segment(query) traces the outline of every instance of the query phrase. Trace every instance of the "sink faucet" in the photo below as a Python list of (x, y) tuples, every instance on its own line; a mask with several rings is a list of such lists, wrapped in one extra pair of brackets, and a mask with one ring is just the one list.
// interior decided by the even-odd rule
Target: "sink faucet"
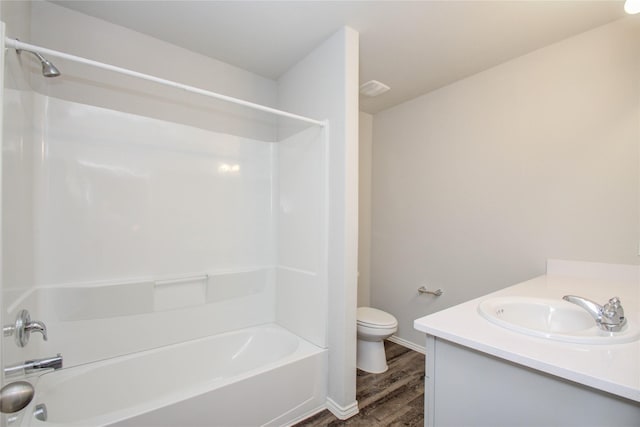
[(37, 371), (49, 369), (57, 370), (63, 368), (63, 358), (61, 354), (58, 354), (57, 356), (40, 359), (28, 360), (23, 363), (21, 363), (4, 368), (5, 377), (9, 377), (24, 374), (28, 374)]
[(618, 332), (623, 328), (626, 323), (626, 319), (624, 315), (624, 310), (618, 297), (613, 297), (603, 306), (600, 305), (588, 299), (572, 295), (567, 295), (562, 298), (567, 301), (578, 305), (586, 310), (595, 320), (599, 328), (608, 332)]

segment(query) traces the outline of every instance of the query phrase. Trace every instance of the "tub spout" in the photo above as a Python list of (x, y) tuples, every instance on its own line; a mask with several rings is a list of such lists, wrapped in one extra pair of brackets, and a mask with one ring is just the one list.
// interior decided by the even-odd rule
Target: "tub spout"
[(4, 368), (5, 377), (16, 376), (22, 374), (28, 374), (37, 371), (52, 369), (56, 370), (63, 368), (63, 358), (60, 353), (56, 356), (47, 358), (24, 361), (26, 362), (14, 365)]
[(594, 319), (599, 328), (608, 332), (618, 332), (623, 328), (626, 323), (626, 319), (624, 315), (624, 310), (618, 297), (613, 297), (603, 306), (600, 305), (588, 299), (572, 295), (565, 295), (563, 299), (579, 306), (586, 310)]

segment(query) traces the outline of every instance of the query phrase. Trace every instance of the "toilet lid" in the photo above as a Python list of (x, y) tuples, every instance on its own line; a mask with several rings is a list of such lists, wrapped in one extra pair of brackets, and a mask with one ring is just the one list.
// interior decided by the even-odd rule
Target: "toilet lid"
[(380, 310), (370, 307), (359, 307), (357, 310), (357, 322), (362, 325), (375, 328), (376, 327), (393, 327), (397, 326), (397, 321), (395, 317), (390, 314)]

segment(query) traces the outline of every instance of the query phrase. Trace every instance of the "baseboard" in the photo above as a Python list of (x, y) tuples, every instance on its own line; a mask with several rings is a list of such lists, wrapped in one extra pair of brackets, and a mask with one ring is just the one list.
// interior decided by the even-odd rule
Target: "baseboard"
[(422, 354), (426, 354), (426, 348), (422, 346), (420, 346), (414, 343), (398, 337), (394, 335), (390, 336), (388, 340), (395, 343), (410, 349), (418, 352)]
[(339, 405), (334, 401), (331, 398), (327, 397), (327, 409), (334, 415), (341, 420), (345, 420), (359, 413), (358, 405), (357, 400), (345, 407)]
[[(293, 420), (292, 420), (285, 425), (290, 426), (292, 426), (313, 416), (327, 409), (326, 404), (322, 405), (309, 411), (303, 415), (300, 416)], [(271, 422), (267, 424), (268, 425), (272, 424), (271, 423)], [(282, 425), (281, 423), (277, 425)]]

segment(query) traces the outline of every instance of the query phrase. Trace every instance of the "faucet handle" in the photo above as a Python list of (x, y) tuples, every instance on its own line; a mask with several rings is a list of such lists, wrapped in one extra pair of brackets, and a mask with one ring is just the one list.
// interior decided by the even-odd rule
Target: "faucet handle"
[(610, 298), (607, 304), (605, 304), (605, 307), (609, 306), (614, 309), (620, 308), (621, 306), (621, 302), (619, 298), (620, 297), (615, 296), (615, 297)]
[(25, 330), (27, 333), (34, 332), (39, 332), (43, 335), (43, 340), (46, 341), (48, 340), (47, 333), (46, 325), (42, 322), (40, 321), (29, 321), (25, 326)]
[(602, 312), (603, 318), (607, 320), (602, 322), (604, 323), (618, 325), (621, 327), (627, 322), (624, 315), (624, 310), (618, 297), (612, 297), (604, 306)]
[(21, 310), (16, 318), (15, 325), (8, 325), (3, 327), (3, 333), (5, 337), (14, 335), (16, 344), (20, 347), (25, 347), (29, 340), (31, 332), (39, 332), (43, 335), (43, 339), (47, 342), (47, 329), (45, 324), (40, 321), (31, 321), (30, 315), (27, 310)]

